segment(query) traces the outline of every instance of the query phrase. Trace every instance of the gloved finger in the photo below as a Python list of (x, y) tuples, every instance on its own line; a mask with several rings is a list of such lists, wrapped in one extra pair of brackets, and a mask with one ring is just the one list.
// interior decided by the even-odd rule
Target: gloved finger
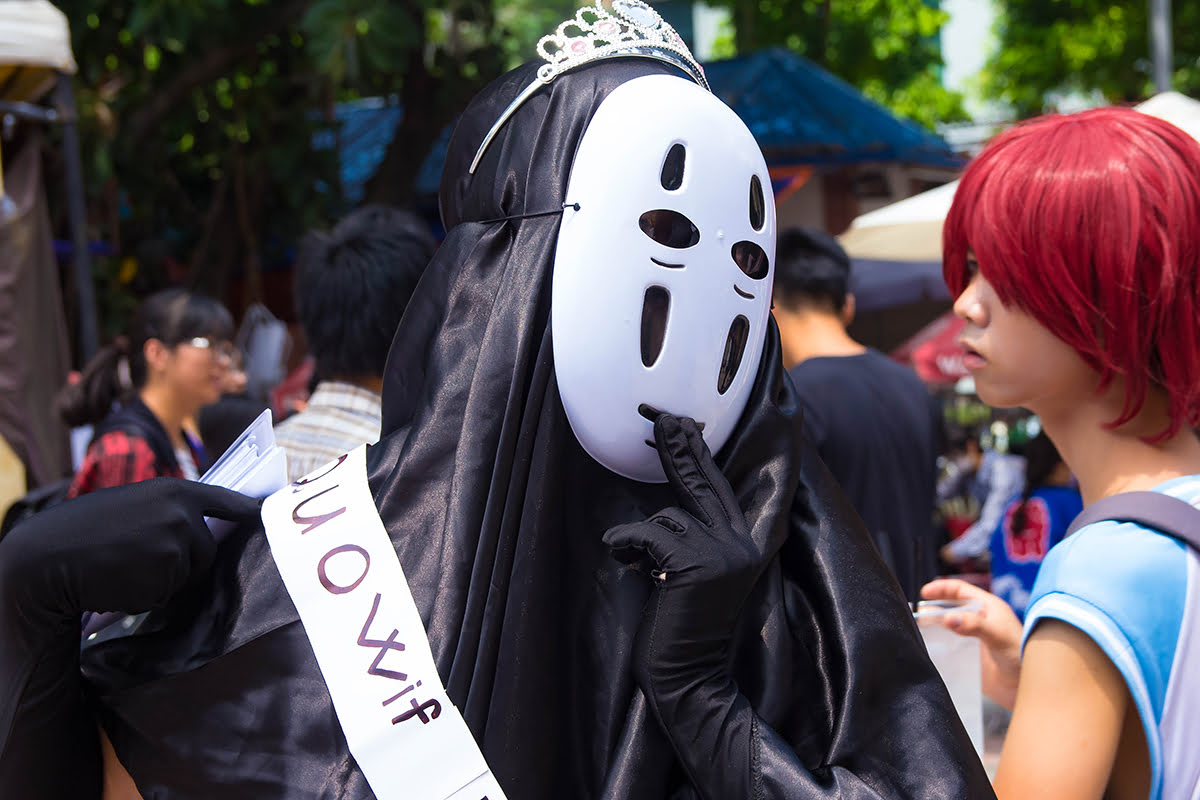
[(685, 547), (682, 540), (686, 533), (686, 521), (679, 518), (679, 512), (674, 509), (665, 509), (646, 520), (620, 525), (610, 529), (603, 536), (603, 542), (612, 549), (614, 558), (626, 564), (632, 564), (641, 560), (647, 553), (661, 571), (675, 571), (683, 567), (681, 555)]
[(709, 527), (719, 520), (729, 521), (736, 529), (744, 528), (744, 519), (731, 486), (716, 464), (695, 421), (689, 418), (680, 418), (664, 413), (659, 415), (654, 424), (656, 444), (668, 482), (678, 498), (683, 509)]
[(222, 487), (203, 484), (188, 480), (185, 485), (177, 489), (194, 502), (198, 510), (205, 516), (234, 521), (254, 520), (260, 517), (262, 500)]
[(218, 546), (217, 539), (206, 530), (200, 535), (190, 536), (188, 540), (190, 564), (190, 573), (187, 580), (187, 584), (193, 584), (202, 576), (207, 575), (215, 560)]

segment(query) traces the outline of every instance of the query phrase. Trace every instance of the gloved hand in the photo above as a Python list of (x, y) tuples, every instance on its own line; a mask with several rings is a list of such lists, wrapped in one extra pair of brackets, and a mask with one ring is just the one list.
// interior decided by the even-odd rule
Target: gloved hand
[[(630, 564), (646, 552), (657, 565), (654, 594), (647, 604), (635, 643), (634, 668), (636, 678), (697, 791), (706, 797), (750, 797), (751, 786), (720, 786), (723, 776), (713, 780), (711, 765), (731, 765), (745, 759), (757, 724), (748, 702), (739, 694), (730, 670), (730, 647), (740, 610), (767, 561), (755, 545), (730, 484), (717, 467), (694, 420), (662, 414), (654, 423), (655, 440), (669, 484), (680, 502), (678, 507), (664, 509), (649, 519), (612, 528), (603, 537), (618, 559)], [(729, 779), (744, 778), (751, 770), (720, 769)]]
[(204, 521), (205, 516), (238, 521), (257, 518), (261, 501), (221, 488), (173, 478), (160, 478), (123, 487), (99, 491), (45, 510), (17, 526), (0, 543), (0, 797), (82, 798), (100, 795), (100, 770), (96, 728), (84, 701), (78, 666), (81, 613), (88, 610), (136, 613), (164, 606), (179, 591), (208, 572), (217, 547)]
[(718, 669), (724, 664), (738, 614), (763, 565), (731, 486), (715, 464), (694, 420), (661, 414), (654, 424), (655, 438), (667, 479), (679, 502), (679, 506), (666, 508), (644, 521), (618, 526), (605, 533), (604, 542), (614, 549), (614, 557), (629, 563), (647, 553), (657, 565), (656, 588), (638, 637), (636, 668), (647, 682), (672, 681), (685, 674)]

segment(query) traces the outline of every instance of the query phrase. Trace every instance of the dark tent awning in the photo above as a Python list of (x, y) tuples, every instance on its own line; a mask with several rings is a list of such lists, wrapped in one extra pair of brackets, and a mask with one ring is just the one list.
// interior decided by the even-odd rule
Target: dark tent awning
[(715, 93), (734, 109), (751, 130), (770, 165), (806, 163), (824, 165), (850, 164), (871, 161), (889, 161), (945, 167), (958, 167), (965, 161), (953, 152), (944, 140), (915, 122), (897, 117), (884, 107), (868, 99), (855, 88), (800, 55), (781, 48), (772, 48), (732, 59), (705, 64), (705, 73)]
[[(734, 109), (752, 131), (770, 166), (805, 164), (827, 166), (883, 161), (956, 168), (964, 162), (941, 138), (912, 121), (901, 118), (861, 94), (858, 90), (801, 56), (779, 47), (728, 60), (707, 63), (703, 68), (715, 94)], [(336, 139), (329, 133), (318, 140), (318, 145), (330, 146), (336, 141), (339, 151), (342, 185), (351, 203), (361, 200), (363, 186), (382, 159), (404, 112), (397, 103), (380, 98), (337, 104), (336, 115), (342, 127)], [(417, 196), (436, 196), (444, 155), (454, 123), (446, 127), (418, 172), (416, 191)]]

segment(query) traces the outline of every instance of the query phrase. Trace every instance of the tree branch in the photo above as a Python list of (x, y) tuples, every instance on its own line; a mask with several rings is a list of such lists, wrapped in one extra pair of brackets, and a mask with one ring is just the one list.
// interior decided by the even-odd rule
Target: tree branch
[(268, 17), (241, 41), (214, 49), (194, 61), (154, 95), (131, 117), (125, 143), (130, 148), (137, 147), (173, 108), (188, 97), (194, 89), (221, 76), (242, 60), (254, 54), (259, 43), (268, 36), (280, 32), (300, 20), (311, 0), (294, 0)]

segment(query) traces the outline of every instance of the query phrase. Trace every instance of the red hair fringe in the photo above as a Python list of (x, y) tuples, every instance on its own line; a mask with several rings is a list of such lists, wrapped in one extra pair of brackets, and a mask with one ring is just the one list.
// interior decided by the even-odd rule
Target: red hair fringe
[(1122, 375), (1127, 387), (1123, 411), (1109, 426), (1116, 427), (1133, 419), (1143, 408), (1151, 383), (1163, 386), (1169, 398), (1169, 426), (1155, 440), (1173, 436), (1184, 423), (1196, 426), (1200, 414), (1200, 143), (1174, 125), (1129, 108), (1103, 108), (1072, 115), (1049, 115), (1012, 128), (995, 138), (965, 170), (943, 231), (944, 279), (956, 298), (969, 282), (968, 250), (1005, 305), (1020, 308), (1077, 351), (1101, 376), (1101, 389)]

